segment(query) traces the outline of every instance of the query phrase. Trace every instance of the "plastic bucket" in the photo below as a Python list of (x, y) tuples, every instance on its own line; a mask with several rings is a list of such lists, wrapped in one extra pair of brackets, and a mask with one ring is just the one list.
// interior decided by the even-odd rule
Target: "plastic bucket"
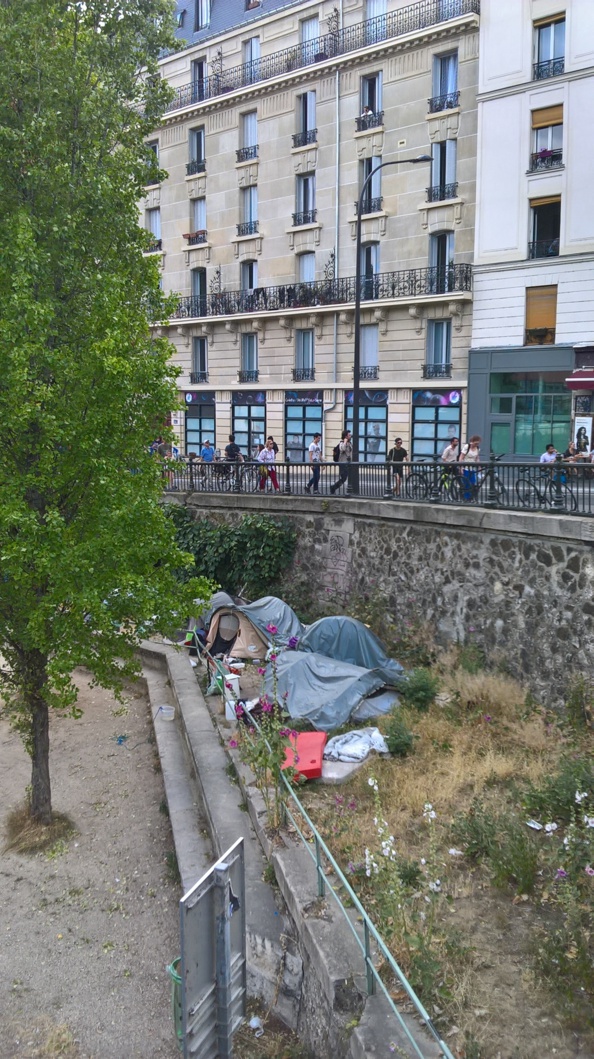
[(235, 699), (239, 699), (240, 695), (240, 676), (230, 673), (225, 675), (225, 679), (226, 691), (231, 691), (232, 695)]
[(173, 720), (175, 716), (175, 707), (167, 704), (159, 706), (158, 712), (163, 719), (168, 720)]
[(181, 977), (178, 972), (181, 961), (181, 957), (177, 957), (170, 965), (167, 965), (166, 970), (171, 980), (172, 986), (171, 992), (172, 1008), (172, 1014), (179, 1052), (183, 1051), (183, 1024), (182, 1001), (182, 993), (181, 989), (182, 981)]

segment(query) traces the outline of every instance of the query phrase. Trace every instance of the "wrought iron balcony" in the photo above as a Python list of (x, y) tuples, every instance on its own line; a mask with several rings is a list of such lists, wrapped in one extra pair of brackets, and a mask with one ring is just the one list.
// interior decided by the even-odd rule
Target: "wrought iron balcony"
[(171, 112), (193, 104), (204, 99), (208, 99), (324, 61), (353, 52), (370, 45), (393, 39), (410, 33), (419, 32), (438, 24), (467, 15), (478, 15), (480, 11), (480, 0), (449, 0), (445, 5), (432, 0), (421, 0), (399, 10), (336, 31), (332, 31), (314, 40), (301, 43), (253, 61), (213, 74), (202, 80), (192, 82), (178, 89), (167, 109)]
[(257, 144), (255, 145), (248, 146), (238, 149), (236, 152), (236, 161), (239, 163), (259, 158), (258, 157), (258, 152), (259, 148)]
[(561, 57), (533, 64), (533, 80), (547, 79), (564, 73), (564, 57)]
[(293, 381), (297, 382), (310, 381), (315, 381), (315, 370), (312, 366), (308, 368), (295, 368), (292, 373)]
[(457, 181), (452, 183), (436, 185), (427, 188), (427, 202), (436, 202), (456, 198), (458, 189), (458, 185)]
[(555, 340), (555, 328), (541, 327), (527, 329), (525, 330), (525, 345), (535, 345), (554, 344)]
[(196, 159), (197, 160), (192, 160), (186, 164), (186, 175), (192, 175), (205, 172), (206, 168), (206, 162), (203, 158), (202, 160)]
[(360, 132), (383, 126), (384, 116), (384, 110), (376, 112), (370, 112), (367, 114), (363, 114), (356, 118), (356, 131)]
[(563, 164), (563, 154), (562, 149), (553, 150), (545, 149), (535, 153), (531, 154), (530, 165), (529, 169), (531, 172), (559, 167)]
[[(383, 197), (381, 196), (371, 197), (365, 196), (362, 205), (362, 216), (382, 211)], [(359, 203), (357, 201), (354, 205), (355, 215), (358, 214)]]
[(428, 100), (429, 113), (436, 113), (459, 107), (459, 102), (460, 92), (457, 91), (435, 96)]
[(162, 239), (157, 239), (152, 241), (150, 245), (146, 248), (144, 252), (148, 254), (160, 252), (162, 249)]
[(312, 144), (317, 143), (317, 128), (315, 128), (293, 134), (292, 138), (293, 148), (298, 148)]
[(190, 373), (190, 384), (194, 385), (208, 383), (209, 376), (208, 375), (208, 371), (196, 371)]
[(317, 216), (317, 209), (299, 212), (292, 214), (292, 223), (293, 227), (296, 227), (315, 223)]
[(207, 230), (198, 230), (191, 233), (184, 233), (183, 238), (187, 240), (190, 246), (202, 244), (206, 243), (207, 239)]
[(531, 260), (540, 258), (553, 257), (559, 256), (559, 237), (552, 239), (532, 241), (528, 245), (528, 256)]
[(259, 373), (258, 369), (253, 369), (249, 370), (238, 370), (238, 383), (253, 383), (258, 382), (259, 377)]
[[(181, 297), (174, 315), (174, 319), (241, 315), (245, 313), (282, 312), (286, 310), (355, 303), (356, 277), (345, 277), (246, 290), (225, 291), (204, 296)], [(384, 273), (361, 279), (361, 301), (409, 299), (435, 295), (470, 292), (472, 288), (472, 270), (470, 264), (457, 264), (444, 269), (433, 267)]]
[(371, 381), (379, 379), (379, 370), (378, 366), (366, 366), (360, 368), (359, 375), (359, 379), (362, 381)]
[(428, 379), (447, 378), (451, 378), (452, 371), (451, 364), (425, 364), (423, 367), (423, 378)]
[(259, 222), (256, 220), (242, 222), (237, 224), (237, 236), (246, 236), (256, 234), (258, 233), (258, 226)]

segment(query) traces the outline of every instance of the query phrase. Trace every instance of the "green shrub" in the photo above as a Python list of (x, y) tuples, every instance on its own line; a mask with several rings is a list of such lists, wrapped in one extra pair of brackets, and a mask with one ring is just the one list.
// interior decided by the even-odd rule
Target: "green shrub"
[(476, 674), (485, 668), (485, 655), (483, 650), (477, 643), (470, 642), (459, 647), (458, 664), (461, 669), (470, 674)]
[(557, 770), (547, 777), (539, 786), (531, 785), (524, 791), (523, 804), (528, 813), (542, 819), (544, 822), (556, 820), (571, 821), (575, 807), (575, 795), (577, 791), (588, 791), (594, 794), (594, 762), (591, 757), (584, 755), (568, 755), (562, 759)]
[(400, 860), (398, 867), (398, 875), (403, 885), (412, 889), (416, 889), (423, 877), (423, 873), (419, 863), (414, 860)]
[(494, 848), (490, 854), (489, 859), (493, 872), (493, 881), (498, 887), (512, 882), (519, 894), (531, 894), (535, 888), (538, 866), (538, 850), (531, 833), (527, 830), (525, 822), (510, 814), (499, 816), (497, 823), (498, 837)]
[(456, 844), (463, 846), (466, 854), (470, 859), (479, 860), (489, 856), (496, 849), (497, 835), (497, 824), (496, 817), (487, 809), (479, 798), (475, 798), (467, 812), (459, 814), (454, 820), (452, 826), (452, 836)]
[(412, 752), (414, 745), (414, 736), (402, 714), (398, 707), (391, 711), (385, 736), (386, 743), (391, 754), (396, 756), (405, 757)]
[(421, 668), (412, 671), (407, 680), (399, 689), (399, 690), (407, 705), (413, 707), (419, 711), (426, 711), (434, 700), (439, 688), (439, 680), (429, 670)]

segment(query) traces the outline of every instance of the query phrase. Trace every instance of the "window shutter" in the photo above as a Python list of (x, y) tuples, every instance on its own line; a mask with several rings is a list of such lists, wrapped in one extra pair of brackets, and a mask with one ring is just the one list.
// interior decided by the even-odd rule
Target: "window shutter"
[(535, 129), (561, 124), (563, 123), (563, 104), (556, 105), (532, 111), (532, 128)]
[(556, 325), (557, 291), (557, 285), (553, 286), (533, 287), (526, 289), (526, 330), (542, 328), (555, 329)]

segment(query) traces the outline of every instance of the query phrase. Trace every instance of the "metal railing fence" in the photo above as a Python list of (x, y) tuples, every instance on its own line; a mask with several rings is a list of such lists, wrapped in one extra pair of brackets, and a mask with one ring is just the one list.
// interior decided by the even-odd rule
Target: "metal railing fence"
[(184, 492), (284, 494), (305, 497), (309, 495), (355, 497), (389, 501), (455, 505), (584, 516), (594, 516), (594, 463), (585, 458), (574, 462), (557, 461), (550, 464), (491, 461), (478, 464), (444, 464), (438, 460), (416, 461), (393, 465), (385, 463), (385, 456), (373, 455), (365, 462), (344, 464), (331, 461), (313, 465), (299, 459), (274, 462), (272, 466), (276, 480), (269, 474), (262, 475), (262, 466), (255, 460), (247, 460), (242, 463), (219, 460), (205, 464), (195, 457), (168, 462), (163, 469), (164, 489)]

